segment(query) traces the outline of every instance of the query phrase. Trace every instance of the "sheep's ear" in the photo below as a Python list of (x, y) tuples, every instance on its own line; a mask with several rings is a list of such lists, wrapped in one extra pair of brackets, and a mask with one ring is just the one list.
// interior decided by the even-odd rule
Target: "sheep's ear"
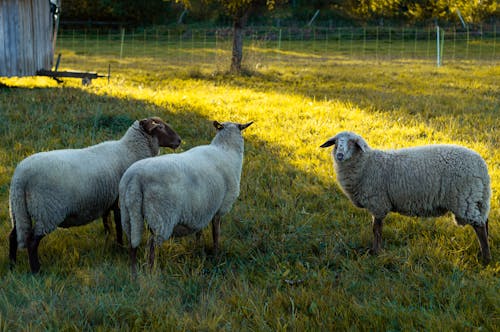
[(244, 130), (245, 129), (251, 125), (252, 123), (253, 125), (253, 121), (249, 122), (245, 124), (238, 124), (238, 127), (240, 131)]
[(360, 137), (357, 138), (353, 140), (356, 145), (360, 148), (362, 152), (366, 152), (369, 148), (368, 145), (365, 140)]
[(336, 136), (334, 137), (333, 137), (328, 140), (319, 147), (324, 148), (329, 147), (331, 146), (335, 144), (336, 144), (337, 138), (337, 136)]
[(159, 123), (157, 122), (152, 118), (148, 118), (140, 121), (140, 124), (143, 129), (148, 133), (151, 133), (155, 128), (159, 126)]
[(225, 127), (217, 121), (213, 121), (213, 123), (214, 127), (218, 130), (221, 130)]

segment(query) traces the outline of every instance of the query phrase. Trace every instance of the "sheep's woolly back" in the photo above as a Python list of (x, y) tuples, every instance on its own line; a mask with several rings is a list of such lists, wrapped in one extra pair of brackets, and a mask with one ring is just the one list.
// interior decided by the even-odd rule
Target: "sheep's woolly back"
[(194, 232), (204, 228), (216, 214), (223, 215), (229, 211), (239, 194), (243, 159), (244, 143), (240, 131), (236, 125), (229, 123), (224, 123), (224, 129), (219, 131), (210, 144), (193, 148), (183, 153), (164, 155), (139, 161), (132, 165), (125, 173), (120, 183), (120, 203), (122, 214), (122, 226), (129, 239), (132, 248), (138, 247), (142, 238), (144, 219), (155, 235), (155, 242), (159, 244), (170, 237), (176, 225), (181, 225)]
[[(367, 148), (363, 151), (354, 144), (348, 147), (353, 152), (350, 158), (340, 161), (336, 159), (337, 145), (332, 153), (338, 181), (345, 193), (356, 206), (367, 208), (376, 218), (383, 218), (390, 211), (398, 212), (405, 215), (428, 217), (441, 215), (448, 211), (453, 213), (458, 224), (484, 225), (489, 214), (491, 193), (490, 180), (485, 162), (476, 152), (460, 146), (452, 145), (434, 145), (386, 151)], [(344, 138), (352, 133), (346, 133)]]
[(25, 240), (28, 233), (32, 231), (32, 219), (34, 223), (34, 235), (43, 235), (52, 231), (58, 226), (65, 227), (85, 224), (100, 217), (116, 201), (118, 193), (118, 186), (121, 176), (130, 165), (137, 160), (158, 154), (159, 148), (157, 139), (146, 133), (136, 120), (120, 140), (104, 142), (87, 148), (59, 150), (37, 153), (21, 161), (17, 167), (11, 180), (10, 193), (10, 211), (12, 223), (17, 229), (18, 246), (22, 249), (26, 245)]

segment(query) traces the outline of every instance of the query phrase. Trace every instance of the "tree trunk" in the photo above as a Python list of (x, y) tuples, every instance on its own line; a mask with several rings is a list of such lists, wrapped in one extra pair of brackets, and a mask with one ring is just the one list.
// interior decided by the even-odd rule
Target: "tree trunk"
[(243, 15), (234, 17), (233, 26), (233, 42), (232, 53), (231, 66), (230, 71), (236, 73), (241, 73), (241, 65), (243, 54), (243, 40), (244, 30), (249, 12), (245, 12)]

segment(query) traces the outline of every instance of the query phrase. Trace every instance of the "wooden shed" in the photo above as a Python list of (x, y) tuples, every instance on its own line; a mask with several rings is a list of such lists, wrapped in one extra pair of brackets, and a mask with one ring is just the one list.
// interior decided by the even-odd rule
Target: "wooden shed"
[(34, 76), (41, 70), (51, 70), (53, 63), (55, 42), (57, 31), (57, 12), (55, 9), (60, 7), (60, 0), (0, 0), (0, 76), (4, 76), (8, 77), (15, 76)]

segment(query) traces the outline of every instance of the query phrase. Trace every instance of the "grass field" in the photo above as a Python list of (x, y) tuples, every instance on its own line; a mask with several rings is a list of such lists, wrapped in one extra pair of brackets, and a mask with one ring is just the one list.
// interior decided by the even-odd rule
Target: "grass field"
[[(120, 59), (78, 54), (65, 49), (61, 69), (101, 68), (111, 62), (114, 72), (109, 84), (106, 79), (95, 80), (91, 86), (83, 87), (78, 80), (67, 79), (61, 86), (46, 78), (0, 79), (0, 243), (0, 330), (252, 330), (256, 331), (353, 330), (500, 330), (500, 154), (499, 87), (500, 67), (497, 62), (454, 62), (438, 69), (431, 63), (416, 60), (364, 61), (335, 56), (312, 62), (303, 49), (284, 53), (279, 63), (246, 63), (251, 70), (239, 77), (215, 70), (211, 64), (188, 65), (138, 56)], [(244, 132), (246, 143), (240, 196), (230, 213), (223, 218), (220, 254), (212, 256), (210, 229), (204, 230), (204, 246), (196, 244), (194, 236), (167, 241), (161, 248), (153, 273), (147, 273), (145, 244), (140, 249), (141, 270), (137, 280), (131, 282), (127, 248), (116, 245), (113, 235), (106, 237), (100, 221), (78, 228), (56, 230), (42, 240), (39, 251), (42, 267), (41, 275), (30, 275), (26, 251), (19, 251), (16, 269), (8, 270), (8, 234), (11, 228), (8, 213), (9, 181), (19, 160), (40, 151), (72, 147), (77, 148), (120, 137), (133, 120), (155, 114), (167, 120), (184, 139), (178, 152), (209, 142), (215, 133), (211, 120), (256, 122)], [(488, 163), (493, 191), (490, 219), (490, 243), (493, 261), (484, 268), (478, 261), (479, 246), (472, 228), (455, 226), (450, 215), (439, 218), (410, 218), (391, 213), (384, 226), (384, 252), (375, 258), (367, 252), (372, 239), (370, 214), (352, 206), (339, 190), (333, 172), (329, 150), (318, 148), (324, 141), (343, 129), (360, 133), (374, 148), (395, 148), (434, 143), (458, 143), (478, 151)]]

